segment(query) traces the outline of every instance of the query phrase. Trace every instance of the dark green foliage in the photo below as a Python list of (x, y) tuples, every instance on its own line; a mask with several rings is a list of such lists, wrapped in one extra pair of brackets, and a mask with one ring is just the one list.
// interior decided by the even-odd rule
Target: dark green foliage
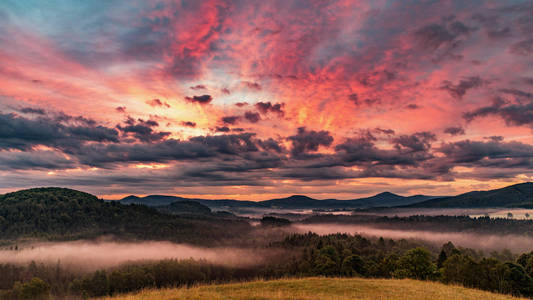
[(503, 291), (509, 293), (516, 295), (521, 295), (531, 297), (529, 296), (533, 296), (533, 279), (526, 273), (524, 269), (521, 265), (510, 262), (506, 262), (504, 265), (505, 267), (504, 276)]
[(13, 288), (12, 296), (17, 299), (45, 299), (49, 298), (50, 292), (50, 286), (40, 278), (34, 277), (28, 282), (24, 283), (16, 282)]
[(437, 268), (441, 269), (440, 268), (444, 265), (443, 264), (446, 260), (447, 259), (447, 255), (444, 249), (443, 248), (439, 254), (437, 261)]
[(418, 247), (408, 251), (398, 259), (397, 268), (394, 274), (400, 278), (410, 278), (422, 280), (430, 279), (434, 277), (436, 268), (433, 262), (432, 256), (430, 252), (426, 249)]
[(96, 237), (102, 235), (115, 235), (125, 239), (129, 238), (146, 239), (164, 239), (179, 242), (185, 242), (201, 244), (212, 243), (237, 236), (252, 229), (247, 222), (234, 219), (220, 218), (212, 216), (201, 218), (189, 218), (163, 214), (154, 209), (141, 205), (123, 205), (117, 202), (106, 202), (86, 193), (62, 188), (36, 188), (7, 194), (0, 196), (0, 233), (1, 239), (13, 239), (23, 237), (36, 237), (48, 239), (59, 239), (63, 240)]
[(76, 295), (86, 295), (92, 297), (111, 295), (139, 290), (145, 288), (157, 288), (190, 285), (205, 282), (211, 282), (235, 280), (249, 279), (258, 275), (254, 270), (225, 267), (215, 265), (202, 261), (197, 261), (192, 260), (164, 260), (159, 262), (125, 266), (109, 271), (98, 271), (91, 275), (74, 280), (70, 286), (70, 293)]
[(342, 263), (341, 269), (341, 273), (346, 276), (355, 276), (361, 274), (367, 274), (366, 265), (364, 261), (360, 256), (356, 255), (350, 255), (345, 258)]

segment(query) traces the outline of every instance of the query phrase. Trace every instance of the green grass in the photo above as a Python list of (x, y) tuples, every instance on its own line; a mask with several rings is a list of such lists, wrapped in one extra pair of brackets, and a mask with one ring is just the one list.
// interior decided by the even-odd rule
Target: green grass
[(152, 290), (146, 290), (139, 293), (106, 298), (102, 299), (129, 300), (154, 299), (158, 300), (169, 299), (266, 299), (299, 299), (303, 300), (314, 299), (333, 299), (337, 300), (352, 299), (427, 299), (435, 300), (442, 299), (482, 299), (486, 300), (513, 299), (519, 299), (510, 296), (497, 294), (478, 290), (432, 282), (409, 280), (370, 279), (354, 278), (307, 278), (305, 279), (289, 279), (216, 285), (206, 285), (187, 288)]

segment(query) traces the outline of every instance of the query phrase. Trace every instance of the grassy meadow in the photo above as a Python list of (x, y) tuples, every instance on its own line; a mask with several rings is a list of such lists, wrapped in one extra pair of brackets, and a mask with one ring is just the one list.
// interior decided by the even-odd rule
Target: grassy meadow
[(304, 279), (289, 279), (215, 285), (204, 285), (187, 288), (152, 290), (145, 290), (139, 293), (103, 298), (107, 300), (136, 300), (153, 299), (157, 300), (184, 299), (233, 299), (238, 300), (243, 299), (280, 299), (287, 300), (299, 299), (303, 300), (314, 299), (333, 299), (337, 300), (354, 299), (429, 299), (433, 300), (446, 299), (483, 299), (487, 300), (520, 299), (514, 297), (451, 285), (445, 285), (440, 283), (411, 280), (370, 279), (356, 278), (308, 278)]

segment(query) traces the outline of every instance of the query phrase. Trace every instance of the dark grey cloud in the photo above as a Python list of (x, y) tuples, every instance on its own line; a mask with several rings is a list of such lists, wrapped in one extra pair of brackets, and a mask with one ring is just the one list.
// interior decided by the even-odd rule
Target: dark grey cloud
[(189, 127), (193, 128), (196, 127), (196, 123), (191, 121), (182, 121), (181, 124), (182, 126)]
[(126, 143), (114, 144), (90, 144), (78, 149), (74, 149), (66, 153), (74, 156), (84, 165), (100, 167), (104, 168), (113, 166), (120, 163), (152, 163), (174, 161), (213, 157), (216, 153), (206, 145), (201, 143), (195, 142), (182, 141), (173, 139), (170, 139), (153, 143), (140, 143), (130, 144)]
[(216, 132), (230, 132), (230, 128), (226, 126), (224, 126), (218, 127), (218, 125), (215, 129)]
[(436, 140), (435, 134), (425, 131), (427, 132), (419, 132), (409, 135), (401, 135), (393, 139), (396, 148), (403, 149), (416, 152), (421, 151), (427, 151), (431, 146), (431, 142)]
[(533, 99), (533, 94), (531, 93), (516, 89), (512, 88), (506, 88), (498, 90), (502, 93), (515, 96), (518, 98), (524, 98)]
[(215, 150), (220, 153), (237, 155), (244, 152), (249, 152), (258, 151), (257, 147), (252, 139), (255, 135), (254, 133), (244, 133), (240, 134), (230, 134), (226, 135), (204, 136), (193, 137), (188, 140), (191, 142), (202, 143)]
[(292, 147), (291, 152), (294, 156), (298, 156), (307, 153), (311, 151), (317, 151), (321, 145), (322, 146), (329, 147), (333, 142), (333, 138), (328, 131), (318, 131), (312, 130), (308, 131), (305, 127), (299, 127), (296, 135), (290, 136), (286, 139), (292, 142)]
[(364, 166), (375, 170), (375, 166), (381, 165), (398, 166), (415, 166), (434, 157), (429, 151), (431, 147), (431, 142), (435, 139), (434, 134), (427, 132), (421, 132), (410, 135), (402, 135), (391, 138), (391, 142), (396, 146), (392, 149), (381, 149), (376, 146), (377, 138), (369, 132), (363, 132), (357, 137), (349, 138), (343, 143), (336, 145), (335, 150), (337, 151), (340, 161), (347, 166), (355, 165)]
[(202, 105), (210, 103), (213, 99), (211, 95), (203, 95), (199, 96), (185, 97), (185, 100), (189, 102), (194, 103), (202, 104)]
[(285, 112), (283, 111), (284, 103), (277, 103), (273, 104), (269, 101), (270, 102), (258, 102), (254, 105), (258, 111), (263, 114), (266, 114), (270, 112), (278, 114), (280, 116), (284, 116)]
[(533, 127), (533, 101), (529, 101), (529, 103), (511, 103), (502, 99), (503, 98), (496, 97), (491, 105), (482, 107), (472, 111), (464, 113), (463, 116), (467, 121), (471, 121), (477, 118), (492, 115), (499, 116), (505, 121), (507, 125), (520, 126), (526, 125), (532, 127)]
[(274, 151), (278, 153), (286, 152), (285, 151), (285, 149), (282, 144), (281, 144), (277, 141), (271, 138), (264, 140), (258, 140), (257, 143), (259, 146), (265, 150), (270, 151)]
[(505, 165), (509, 167), (518, 162), (526, 163), (530, 164), (533, 157), (533, 146), (517, 142), (505, 142), (497, 140), (483, 141), (475, 141), (465, 140), (459, 142), (443, 144), (438, 150), (454, 163), (478, 163), (482, 162), (482, 164), (478, 164), (478, 166), (485, 166), (496, 163), (501, 164), (502, 160), (506, 160), (510, 163)]
[(124, 135), (129, 136), (131, 135), (140, 141), (149, 143), (162, 140), (169, 136), (171, 132), (160, 132), (153, 130), (160, 125), (156, 121), (150, 120), (146, 121), (142, 119), (135, 120), (131, 118), (128, 118), (125, 123), (125, 126), (117, 125), (117, 129), (123, 132)]
[(124, 106), (118, 106), (120, 107), (116, 107), (115, 109), (117, 112), (124, 113), (126, 112), (126, 107)]
[(72, 149), (66, 153), (77, 158), (81, 164), (92, 166), (104, 167), (111, 166), (121, 163), (146, 163), (196, 160), (204, 158), (209, 158), (214, 160), (210, 163), (217, 163), (217, 158), (226, 161), (230, 161), (229, 157), (222, 159), (221, 155), (232, 156), (236, 159), (239, 157), (244, 157), (250, 153), (259, 151), (253, 133), (243, 133), (239, 134), (227, 134), (211, 136), (197, 136), (184, 141), (173, 139), (169, 139), (152, 143), (87, 144), (79, 149)]
[(463, 128), (460, 126), (453, 127), (452, 125), (452, 127), (448, 127), (444, 129), (444, 133), (447, 133), (453, 136), (462, 135), (466, 134), (465, 133), (464, 128)]
[(3, 170), (51, 170), (75, 168), (77, 165), (76, 160), (68, 159), (63, 155), (55, 151), (45, 151), (41, 150), (39, 151), (26, 151), (22, 152), (8, 151), (0, 151), (0, 164)]
[(449, 92), (452, 97), (461, 100), (468, 90), (482, 86), (484, 82), (479, 76), (475, 76), (473, 77), (467, 77), (460, 80), (458, 84), (454, 84), (450, 81), (443, 81), (440, 88)]
[(12, 113), (6, 114), (0, 113), (0, 149), (8, 149), (31, 150), (34, 146), (41, 145), (60, 148), (77, 147), (86, 142), (119, 142), (118, 130), (98, 125), (94, 125), (94, 121), (87, 119), (69, 116), (63, 114), (55, 118), (39, 116), (38, 118), (26, 118)]
[(256, 112), (248, 111), (246, 111), (244, 115), (244, 118), (250, 122), (252, 123), (256, 123), (261, 120), (260, 114)]
[(24, 107), (19, 110), (19, 111), (23, 113), (32, 114), (40, 115), (44, 115), (46, 114), (45, 110), (41, 108)]
[(232, 125), (236, 124), (241, 118), (240, 116), (225, 116), (221, 118), (222, 123)]
[(409, 104), (405, 107), (408, 109), (415, 110), (415, 109), (419, 109), (420, 107), (419, 105), (415, 104), (411, 103), (413, 104)]

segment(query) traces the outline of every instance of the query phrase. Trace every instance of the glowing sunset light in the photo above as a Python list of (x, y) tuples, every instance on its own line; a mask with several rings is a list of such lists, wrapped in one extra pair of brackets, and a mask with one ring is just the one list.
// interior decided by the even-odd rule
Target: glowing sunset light
[(109, 199), (152, 190), (160, 194), (201, 197), (259, 200), (301, 193), (318, 198), (352, 199), (386, 190), (402, 194), (448, 195), (476, 189), (496, 188), (533, 179), (533, 5), (530, 1), (264, 1), (244, 2), (228, 0), (173, 1), (65, 1), (8, 0), (0, 2), (0, 193), (33, 186), (65, 186), (90, 192)]

